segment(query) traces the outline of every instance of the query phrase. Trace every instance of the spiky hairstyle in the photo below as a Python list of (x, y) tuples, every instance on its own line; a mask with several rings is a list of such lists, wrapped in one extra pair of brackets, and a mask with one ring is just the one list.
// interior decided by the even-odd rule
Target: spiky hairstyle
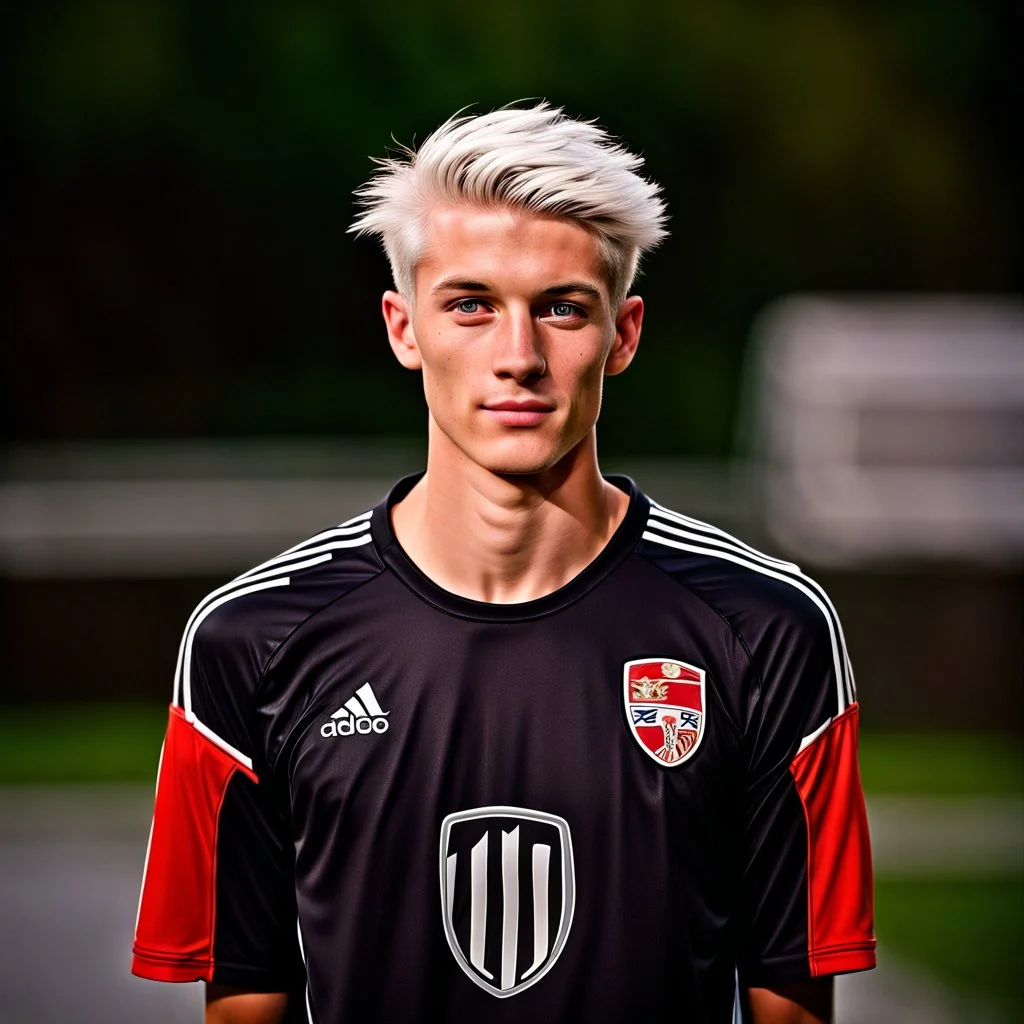
[(463, 203), (485, 207), (507, 207), (571, 219), (597, 234), (615, 309), (623, 301), (633, 283), (641, 257), (664, 238), (666, 213), (659, 186), (638, 173), (643, 162), (593, 121), (574, 120), (544, 100), (532, 106), (508, 105), (480, 115), (455, 114), (428, 136), (418, 148), (399, 146), (396, 156), (373, 160), (377, 167), (371, 179), (354, 193), (363, 210), (348, 230), (357, 235), (376, 235), (381, 241), (389, 261), (396, 289), (411, 302), (414, 296), (414, 269), (423, 252), (425, 216), (432, 207)]

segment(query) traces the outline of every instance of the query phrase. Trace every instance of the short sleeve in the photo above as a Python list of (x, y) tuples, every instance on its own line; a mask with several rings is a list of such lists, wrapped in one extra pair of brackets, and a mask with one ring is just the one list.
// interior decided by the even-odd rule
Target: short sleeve
[(745, 862), (741, 898), (740, 979), (745, 985), (754, 986), (868, 969), (875, 966), (875, 940), (873, 930), (873, 882), (868, 824), (858, 765), (858, 707), (851, 668), (837, 614), (823, 590), (805, 578), (795, 584), (765, 618), (765, 624), (750, 647), (759, 684), (751, 703), (746, 727), (749, 770), (745, 818)]
[(251, 734), (253, 703), (265, 654), (254, 614), (254, 594), (241, 588), (209, 597), (196, 609), (185, 630), (159, 765), (153, 817), (133, 947), (132, 972), (140, 977), (171, 982), (205, 980), (260, 991), (287, 991), (301, 981), (302, 967), (298, 948), (291, 845), (288, 838), (286, 811)]

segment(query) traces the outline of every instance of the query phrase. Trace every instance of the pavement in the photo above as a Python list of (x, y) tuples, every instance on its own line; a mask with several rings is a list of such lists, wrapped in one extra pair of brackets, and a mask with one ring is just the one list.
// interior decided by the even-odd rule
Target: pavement
[[(202, 985), (170, 985), (138, 979), (129, 973), (130, 952), (153, 795), (148, 787), (82, 787), (0, 789), (0, 974), (0, 1024), (198, 1024), (202, 1019)], [(945, 857), (944, 871), (952, 865), (1020, 865), (1024, 860), (1024, 816), (1020, 800), (952, 804), (925, 801), (881, 802), (869, 804), (876, 868), (919, 872)], [(837, 979), (837, 1024), (1009, 1024), (985, 1006), (958, 999), (880, 948), (878, 969)]]

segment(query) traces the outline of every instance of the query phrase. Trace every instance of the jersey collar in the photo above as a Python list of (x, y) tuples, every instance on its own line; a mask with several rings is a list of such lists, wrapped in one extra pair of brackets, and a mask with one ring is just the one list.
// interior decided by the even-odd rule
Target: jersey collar
[(391, 523), (391, 510), (411, 489), (423, 475), (422, 471), (401, 477), (372, 512), (371, 531), (375, 547), (384, 564), (409, 589), (422, 599), (442, 611), (459, 617), (479, 620), (513, 622), (540, 618), (576, 602), (604, 579), (640, 541), (648, 517), (650, 502), (639, 490), (631, 477), (607, 474), (604, 478), (626, 493), (630, 500), (626, 515), (602, 551), (575, 577), (559, 589), (532, 601), (510, 604), (477, 601), (454, 594), (438, 586), (413, 563), (395, 537)]

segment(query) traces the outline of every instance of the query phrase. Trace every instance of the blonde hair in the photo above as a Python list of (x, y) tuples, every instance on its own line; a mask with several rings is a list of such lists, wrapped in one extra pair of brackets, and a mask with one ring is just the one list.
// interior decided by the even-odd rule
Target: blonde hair
[(434, 206), (466, 203), (486, 207), (510, 207), (572, 220), (597, 233), (614, 309), (625, 299), (638, 271), (640, 259), (666, 236), (666, 213), (659, 186), (637, 173), (643, 162), (592, 121), (579, 121), (542, 101), (530, 107), (508, 105), (480, 115), (455, 114), (428, 136), (418, 148), (399, 146), (397, 156), (373, 160), (378, 167), (370, 180), (354, 192), (363, 210), (348, 230), (356, 235), (375, 235), (381, 240), (389, 262), (396, 289), (411, 302), (414, 296), (414, 269), (423, 251), (425, 214)]

